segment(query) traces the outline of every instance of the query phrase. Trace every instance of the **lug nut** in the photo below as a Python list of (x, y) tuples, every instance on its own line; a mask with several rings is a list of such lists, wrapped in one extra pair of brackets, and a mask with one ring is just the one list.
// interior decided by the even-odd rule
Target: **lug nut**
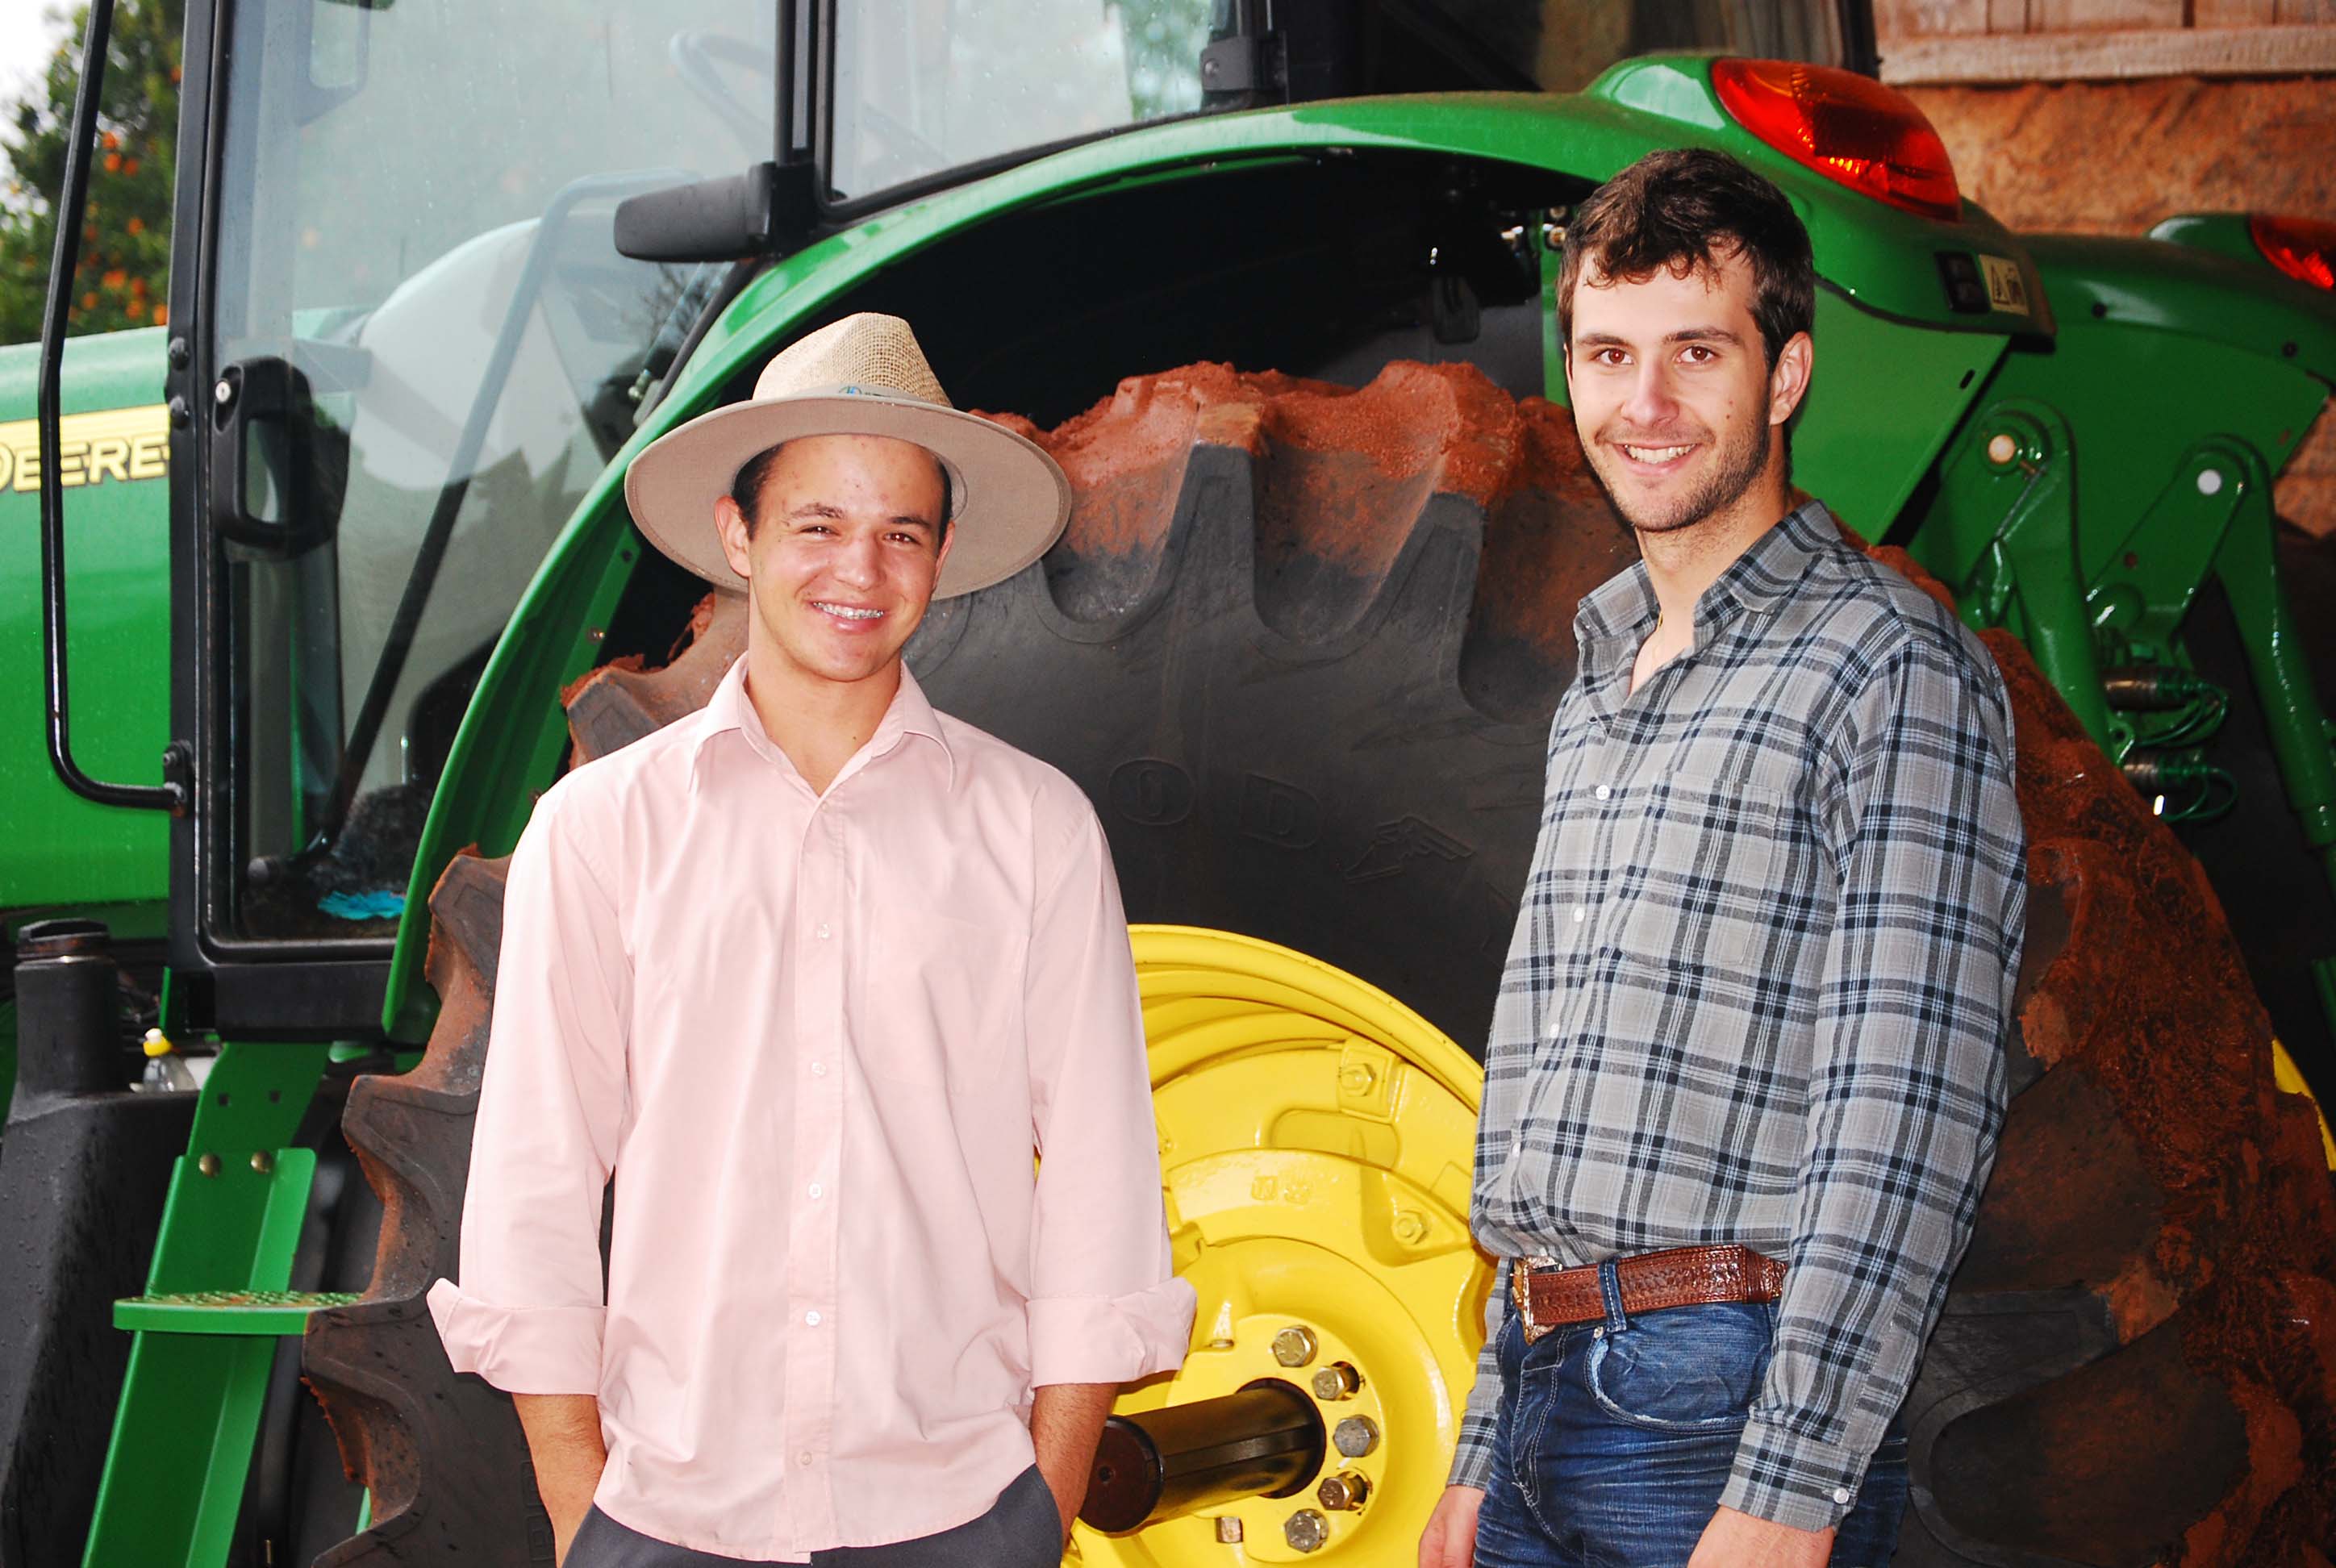
[(1271, 1344), (1272, 1354), (1277, 1363), (1285, 1368), (1295, 1368), (1309, 1365), (1315, 1358), (1319, 1348), (1315, 1334), (1305, 1326), (1292, 1325), (1276, 1333)]
[(1215, 1521), (1215, 1538), (1219, 1544), (1234, 1544), (1242, 1543), (1244, 1536), (1243, 1522), (1239, 1516), (1221, 1515)]
[(1333, 1445), (1338, 1453), (1348, 1458), (1360, 1458), (1371, 1453), (1379, 1442), (1380, 1433), (1377, 1424), (1369, 1417), (1355, 1416), (1340, 1420), (1332, 1432)]
[(1284, 1526), (1285, 1542), (1293, 1549), (1300, 1553), (1312, 1553), (1327, 1543), (1329, 1533), (1329, 1522), (1321, 1512), (1311, 1508), (1300, 1510), (1290, 1516)]
[(1367, 1478), (1356, 1472), (1347, 1471), (1323, 1478), (1316, 1495), (1322, 1507), (1331, 1511), (1345, 1511), (1361, 1508), (1370, 1489)]
[(1349, 1397), (1360, 1387), (1361, 1378), (1351, 1363), (1338, 1361), (1322, 1368), (1313, 1374), (1311, 1385), (1315, 1397), (1323, 1401), (1341, 1400)]

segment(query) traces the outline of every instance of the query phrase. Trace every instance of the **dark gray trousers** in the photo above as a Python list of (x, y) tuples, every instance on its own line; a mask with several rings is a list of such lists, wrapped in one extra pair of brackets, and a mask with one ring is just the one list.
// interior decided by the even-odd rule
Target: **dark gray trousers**
[[(966, 1524), (933, 1534), (895, 1544), (815, 1551), (812, 1555), (813, 1568), (1052, 1568), (1063, 1554), (1060, 1516), (1053, 1494), (1034, 1464), (1007, 1487), (988, 1511)], [(658, 1542), (632, 1530), (594, 1508), (589, 1512), (571, 1544), (564, 1568), (769, 1568), (765, 1566)]]

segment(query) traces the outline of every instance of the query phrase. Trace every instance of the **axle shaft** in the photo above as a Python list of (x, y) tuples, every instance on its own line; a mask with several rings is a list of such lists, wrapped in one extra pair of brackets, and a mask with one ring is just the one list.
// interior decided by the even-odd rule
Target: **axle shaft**
[(1251, 1496), (1288, 1497), (1304, 1489), (1321, 1469), (1326, 1451), (1325, 1427), (1311, 1398), (1290, 1382), (1266, 1378), (1216, 1398), (1110, 1418), (1102, 1436), (1080, 1518), (1105, 1534), (1125, 1534), (1160, 1521)]

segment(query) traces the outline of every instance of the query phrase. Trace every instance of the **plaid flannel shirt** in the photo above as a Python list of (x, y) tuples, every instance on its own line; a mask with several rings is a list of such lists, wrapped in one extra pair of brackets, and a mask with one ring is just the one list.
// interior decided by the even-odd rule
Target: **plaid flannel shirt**
[[(1553, 716), (1541, 830), (1490, 1032), (1471, 1222), (1480, 1243), (1500, 1258), (1547, 1257), (1572, 1267), (1668, 1247), (1739, 1242), (1788, 1264), (1771, 1360), (1753, 1403), (1722, 1503), (1800, 1529), (1835, 1526), (1848, 1512), (1871, 1455), (1908, 1391), (1994, 1156), (2005, 1093), (2001, 1048), (2024, 928), (2026, 847), (2015, 792), (2010, 709), (2000, 673), (1981, 642), (1911, 580), (1848, 546), (1823, 505), (1808, 502), (1762, 536), (1698, 599), (1691, 647), (1630, 694), (1630, 671), (1660, 609), (1642, 563), (1599, 588), (1580, 607), (1578, 673)], [(1461, 1429), (1453, 1481), (1484, 1485), (1502, 1383), (1489, 1339)], [(1510, 1310), (1504, 1288), (1487, 1312), (1495, 1333)]]

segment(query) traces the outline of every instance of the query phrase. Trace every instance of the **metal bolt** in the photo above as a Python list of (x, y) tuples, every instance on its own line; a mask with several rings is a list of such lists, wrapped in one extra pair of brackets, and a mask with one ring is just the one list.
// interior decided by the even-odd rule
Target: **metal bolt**
[(272, 1155), (265, 1151), (256, 1151), (250, 1157), (250, 1165), (253, 1170), (262, 1174), (269, 1174), (273, 1168)]
[(214, 403), (223, 407), (232, 402), (236, 394), (233, 384), (229, 380), (223, 377), (215, 384), (213, 391)]
[(1989, 461), (1999, 467), (2006, 466), (2012, 463), (2018, 453), (2018, 444), (2014, 437), (2007, 433), (2000, 433), (1990, 437), (1986, 449)]
[(1341, 1086), (1348, 1095), (1358, 1097), (1368, 1095), (1375, 1084), (1375, 1075), (1370, 1066), (1361, 1062), (1351, 1062), (1343, 1068), (1341, 1074)]
[(1286, 1543), (1293, 1549), (1300, 1553), (1312, 1553), (1327, 1543), (1329, 1533), (1329, 1522), (1321, 1512), (1310, 1508), (1299, 1510), (1285, 1522), (1284, 1534)]
[(2197, 489), (2203, 495), (2211, 496), (2217, 494), (2224, 486), (2225, 476), (2218, 470), (2210, 468), (2201, 471), (2196, 479)]
[(170, 337), (167, 350), (169, 362), (173, 368), (183, 368), (190, 362), (191, 347), (189, 340), (183, 336)]
[(199, 1173), (205, 1177), (216, 1177), (219, 1174), (222, 1164), (215, 1153), (205, 1153), (199, 1157), (197, 1164)]
[(1294, 1368), (1308, 1365), (1315, 1359), (1319, 1349), (1318, 1340), (1311, 1329), (1300, 1325), (1292, 1325), (1278, 1332), (1272, 1340), (1271, 1349), (1274, 1359), (1281, 1367)]
[(1407, 1245), (1416, 1245), (1425, 1238), (1428, 1230), (1424, 1217), (1416, 1211), (1399, 1210), (1395, 1216), (1392, 1224), (1393, 1232), (1398, 1241)]
[(1215, 1519), (1215, 1534), (1218, 1544), (1237, 1544), (1242, 1543), (1244, 1536), (1243, 1522), (1239, 1517), (1225, 1515)]
[(1333, 1511), (1347, 1511), (1361, 1508), (1368, 1495), (1369, 1484), (1366, 1477), (1353, 1471), (1346, 1471), (1324, 1478), (1318, 1488), (1317, 1496), (1323, 1508)]
[(1360, 1458), (1372, 1452), (1379, 1442), (1380, 1433), (1375, 1421), (1366, 1416), (1353, 1416), (1340, 1420), (1333, 1430), (1332, 1443), (1339, 1454), (1348, 1458)]
[(1338, 1361), (1320, 1368), (1313, 1375), (1311, 1386), (1317, 1398), (1326, 1401), (1341, 1400), (1352, 1395), (1359, 1386), (1361, 1380), (1356, 1368), (1348, 1362)]
[(190, 404), (183, 394), (174, 394), (168, 400), (167, 410), (169, 421), (172, 425), (182, 427), (189, 424), (191, 416)]

